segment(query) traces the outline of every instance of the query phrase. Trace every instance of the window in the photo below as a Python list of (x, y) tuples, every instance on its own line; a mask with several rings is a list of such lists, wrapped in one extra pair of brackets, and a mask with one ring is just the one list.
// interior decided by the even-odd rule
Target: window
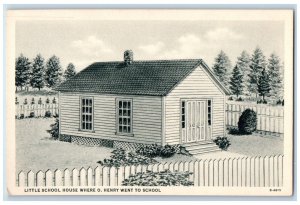
[(91, 97), (82, 97), (81, 102), (81, 130), (93, 130), (93, 98)]
[(181, 106), (181, 127), (184, 128), (185, 128), (185, 101), (182, 101)]
[(117, 121), (117, 133), (121, 133), (128, 134), (132, 133), (132, 100), (130, 99), (118, 99), (117, 102), (117, 116), (118, 114)]
[(208, 116), (207, 120), (208, 118), (208, 124), (210, 127), (211, 123), (211, 100), (208, 100), (207, 105), (208, 111), (207, 109)]

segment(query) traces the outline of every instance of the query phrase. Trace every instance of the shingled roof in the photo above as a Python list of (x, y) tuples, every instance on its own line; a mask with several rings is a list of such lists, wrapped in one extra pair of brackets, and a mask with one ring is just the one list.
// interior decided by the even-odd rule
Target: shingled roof
[(130, 64), (125, 64), (124, 61), (108, 62), (100, 62), (94, 63), (89, 66), (70, 79), (58, 86), (55, 90), (70, 92), (85, 92), (109, 94), (124, 94), (141, 95), (164, 96), (168, 94), (173, 88), (187, 76), (197, 67), (200, 65), (206, 69), (214, 80), (218, 83), (219, 87), (227, 94), (230, 92), (217, 80), (202, 60), (196, 59), (189, 60), (166, 60), (144, 61), (134, 61)]

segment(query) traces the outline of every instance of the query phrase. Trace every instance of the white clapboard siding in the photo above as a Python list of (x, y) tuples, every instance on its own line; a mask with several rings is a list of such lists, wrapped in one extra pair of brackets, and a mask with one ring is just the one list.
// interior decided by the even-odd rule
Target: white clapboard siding
[(117, 167), (97, 167), (94, 169), (90, 168), (72, 169), (72, 172), (68, 169), (51, 171), (52, 170), (42, 171), (38, 171), (36, 174), (30, 170), (27, 174), (21, 170), (17, 177), (17, 186), (22, 187), (58, 186), (121, 186), (123, 181), (131, 175), (149, 170), (156, 172), (163, 171), (168, 169), (172, 172), (188, 172), (192, 173), (189, 177), (189, 181), (193, 182), (195, 186), (228, 187), (282, 187), (284, 182), (283, 164), (284, 156), (280, 155), (275, 156), (255, 157), (218, 159), (204, 159), (181, 162), (170, 162), (157, 164), (143, 165), (136, 165)]
[(280, 106), (273, 106), (257, 104), (242, 102), (233, 102), (227, 101), (226, 104), (226, 125), (229, 126), (238, 126), (239, 117), (240, 117), (243, 111), (247, 109), (251, 109), (255, 111), (257, 115), (257, 130), (283, 134), (284, 126), (283, 119), (284, 121), (284, 107)]
[(165, 121), (166, 143), (171, 144), (176, 144), (180, 143), (180, 99), (196, 98), (200, 100), (203, 99), (212, 99), (212, 137), (219, 136), (224, 134), (225, 115), (224, 100), (224, 95), (207, 73), (200, 67), (198, 67), (187, 77), (179, 84), (166, 96), (165, 101)]
[(57, 104), (34, 104), (32, 105), (28, 104), (26, 105), (18, 104), (16, 105), (15, 106), (15, 116), (16, 118), (25, 117), (29, 117), (31, 112), (34, 112), (34, 117), (45, 117), (45, 113), (48, 111), (50, 111), (52, 115), (57, 115), (58, 113), (58, 109), (59, 105)]
[[(89, 137), (138, 143), (147, 143), (149, 144), (154, 143), (161, 144), (162, 131), (161, 126), (162, 121), (161, 104), (162, 104), (161, 97), (149, 96), (134, 96), (112, 95), (103, 95), (95, 93), (87, 93), (83, 94), (75, 93), (60, 93), (60, 100), (61, 104), (60, 108), (61, 134)], [(134, 136), (122, 136), (116, 135), (116, 98), (125, 99), (132, 99), (132, 111), (133, 113), (132, 118), (133, 122), (132, 127)], [(94, 100), (94, 132), (83, 132), (79, 131), (80, 125), (80, 100), (82, 96), (92, 96)]]

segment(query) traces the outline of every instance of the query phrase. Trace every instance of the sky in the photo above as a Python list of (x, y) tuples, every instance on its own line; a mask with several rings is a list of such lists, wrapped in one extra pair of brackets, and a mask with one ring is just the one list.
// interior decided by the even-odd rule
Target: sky
[(215, 58), (222, 49), (228, 56), (234, 66), (237, 58), (244, 49), (251, 55), (256, 47), (260, 46), (267, 59), (274, 51), (282, 60), (284, 55), (284, 23), (280, 21), (209, 21), (198, 20), (172, 21), (142, 20), (137, 21), (103, 20), (58, 20), (22, 20), (16, 22), (16, 56), (22, 54), (32, 60), (37, 54), (41, 54), (46, 60), (53, 55), (59, 57), (63, 70), (71, 61), (75, 66), (77, 71), (81, 70), (94, 62), (107, 61), (123, 61), (123, 52), (128, 49), (132, 50), (134, 54), (134, 60), (178, 59), (202, 59), (212, 68)]

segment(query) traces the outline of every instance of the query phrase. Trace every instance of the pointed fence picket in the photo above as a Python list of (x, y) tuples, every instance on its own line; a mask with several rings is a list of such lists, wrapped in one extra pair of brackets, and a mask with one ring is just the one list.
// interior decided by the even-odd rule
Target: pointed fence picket
[(116, 167), (105, 167), (101, 166), (94, 169), (90, 168), (86, 169), (84, 168), (78, 169), (74, 168), (71, 172), (69, 169), (61, 170), (58, 169), (54, 171), (48, 170), (46, 172), (40, 171), (36, 172), (36, 175), (32, 170), (27, 173), (21, 171), (17, 176), (17, 186), (22, 187), (58, 186), (121, 186), (123, 181), (132, 175), (149, 170), (155, 172), (163, 171), (167, 169), (172, 172), (186, 172), (193, 173), (189, 176), (189, 180), (193, 182), (195, 186), (246, 187), (282, 187), (284, 182), (283, 181), (283, 164), (284, 156), (280, 155), (275, 156), (255, 157), (219, 159), (202, 159), (186, 162), (170, 162), (157, 164), (143, 165), (136, 165)]
[(284, 125), (283, 121), (284, 117), (284, 107), (282, 106), (273, 106), (249, 103), (249, 104), (244, 103), (228, 102), (230, 101), (226, 102), (226, 114), (225, 116), (226, 126), (233, 127), (239, 126), (238, 125), (239, 117), (240, 117), (243, 111), (249, 108), (255, 111), (257, 115), (257, 130), (260, 131), (264, 131), (272, 133), (276, 133), (280, 136), (283, 136)]

